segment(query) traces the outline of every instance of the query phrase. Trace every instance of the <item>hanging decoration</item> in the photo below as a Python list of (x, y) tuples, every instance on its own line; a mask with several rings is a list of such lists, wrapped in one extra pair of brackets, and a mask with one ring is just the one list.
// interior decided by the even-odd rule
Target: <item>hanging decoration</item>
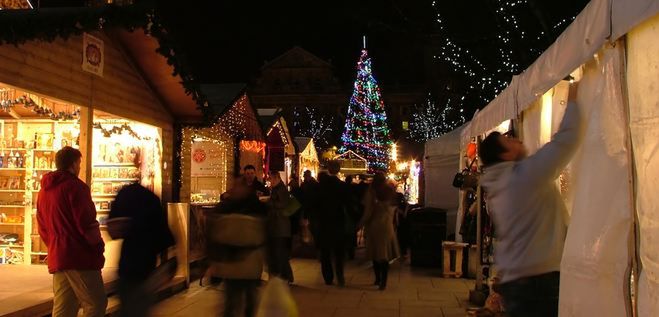
[(266, 143), (261, 141), (253, 141), (244, 140), (240, 141), (240, 150), (249, 152), (258, 153), (265, 157), (265, 153)]
[(110, 129), (104, 128), (100, 122), (93, 123), (93, 128), (101, 130), (104, 137), (109, 137), (113, 135), (120, 135), (126, 132), (132, 137), (136, 139), (143, 140), (152, 140), (152, 137), (141, 136), (135, 132), (133, 130), (127, 123), (125, 123), (119, 126), (114, 126)]
[(6, 112), (11, 111), (15, 106), (20, 105), (38, 115), (42, 117), (47, 117), (53, 120), (59, 121), (60, 120), (74, 120), (79, 118), (80, 112), (79, 108), (76, 108), (73, 112), (61, 111), (53, 111), (51, 108), (39, 105), (30, 97), (24, 94), (14, 98), (11, 97), (16, 95), (16, 91), (8, 89), (0, 89), (0, 109)]
[(371, 60), (366, 49), (363, 49), (357, 65), (357, 77), (354, 83), (354, 89), (347, 112), (345, 128), (341, 137), (343, 144), (339, 152), (353, 151), (368, 161), (368, 172), (387, 171), (390, 157), (390, 148), (392, 143), (388, 126), (386, 112), (378, 84), (372, 73)]

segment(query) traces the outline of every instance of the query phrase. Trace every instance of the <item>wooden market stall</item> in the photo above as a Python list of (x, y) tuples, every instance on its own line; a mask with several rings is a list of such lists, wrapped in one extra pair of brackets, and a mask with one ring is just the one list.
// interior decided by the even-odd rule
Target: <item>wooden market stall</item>
[[(121, 186), (134, 182), (139, 182), (156, 193), (165, 205), (173, 200), (174, 127), (179, 120), (191, 117), (202, 117), (199, 94), (194, 90), (188, 73), (172, 55), (159, 55), (158, 50), (167, 35), (158, 31), (160, 26), (154, 26), (150, 35), (138, 27), (148, 18), (144, 10), (124, 12), (143, 19), (128, 26), (110, 19), (120, 8), (80, 9), (1, 12), (0, 25), (4, 30), (6, 25), (34, 25), (24, 34), (15, 32), (6, 37), (0, 35), (0, 96), (2, 106), (0, 113), (0, 235), (13, 238), (1, 243), (2, 263), (39, 264), (46, 262), (47, 250), (39, 236), (36, 220), (36, 202), (40, 178), (46, 173), (53, 170), (55, 153), (64, 146), (72, 146), (81, 150), (83, 163), (80, 178), (90, 186), (105, 243), (105, 282), (112, 282), (117, 267), (121, 242), (111, 240), (104, 226), (112, 203)], [(179, 244), (185, 241), (177, 224), (173, 229)], [(188, 272), (182, 265), (177, 275), (184, 281)], [(57, 21), (46, 29), (39, 29), (44, 20)], [(13, 279), (4, 276), (0, 264), (0, 278), (9, 281)], [(99, 19), (108, 23), (107, 27), (99, 28)], [(173, 54), (173, 48), (166, 53)]]
[(293, 175), (299, 179), (300, 176), (296, 170), (297, 163), (293, 162), (296, 155), (295, 143), (289, 131), (287, 123), (281, 113), (276, 112), (272, 113), (263, 113), (264, 109), (259, 109), (259, 117), (263, 126), (266, 130), (266, 151), (265, 168), (264, 172), (266, 175), (271, 171), (278, 171), (283, 173), (282, 179), (287, 185)]
[(368, 164), (367, 160), (351, 150), (345, 152), (333, 158), (340, 163), (341, 167), (341, 173), (345, 175), (363, 175), (367, 173), (368, 168)]
[(309, 170), (314, 178), (318, 178), (317, 177), (319, 170), (319, 165), (320, 165), (317, 151), (314, 142), (312, 138), (300, 137), (296, 137), (295, 142), (297, 146), (298, 166), (297, 168), (299, 176), (303, 174), (305, 171)]

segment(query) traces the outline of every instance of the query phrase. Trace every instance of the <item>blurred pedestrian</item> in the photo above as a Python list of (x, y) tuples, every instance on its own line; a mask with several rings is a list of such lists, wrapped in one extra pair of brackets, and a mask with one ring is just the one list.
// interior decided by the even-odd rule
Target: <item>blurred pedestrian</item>
[(303, 181), (300, 187), (301, 198), (300, 201), (302, 205), (303, 218), (306, 222), (312, 235), (315, 240), (318, 233), (318, 207), (319, 187), (319, 183), (312, 175), (311, 170), (305, 170), (303, 174)]
[(215, 275), (224, 279), (225, 293), (224, 317), (243, 316), (254, 317), (257, 306), (257, 287), (259, 286), (264, 262), (264, 247), (266, 240), (266, 229), (265, 218), (267, 214), (267, 207), (258, 198), (253, 190), (244, 182), (236, 182), (233, 187), (226, 193), (225, 198), (219, 205), (215, 212), (209, 215), (207, 228), (208, 244), (208, 255)]
[(320, 254), (321, 268), (324, 280), (327, 286), (333, 284), (335, 274), (339, 286), (345, 286), (344, 267), (344, 263), (346, 254), (347, 233), (352, 228), (346, 229), (346, 224), (348, 219), (349, 197), (349, 191), (346, 184), (339, 179), (337, 175), (340, 171), (340, 164), (336, 161), (331, 161), (327, 164), (328, 174), (322, 174), (319, 184), (320, 188), (318, 200), (318, 215), (317, 219), (318, 223), (317, 244), (320, 250)]
[(291, 224), (287, 208), (291, 202), (291, 196), (282, 180), (278, 171), (271, 171), (269, 175), (269, 179), (271, 186), (271, 194), (268, 203), (269, 210), (268, 211), (268, 262), (269, 272), (271, 276), (277, 276), (293, 284), (294, 278), (290, 264), (291, 230)]
[[(156, 268), (157, 256), (175, 244), (174, 238), (169, 228), (166, 216), (158, 196), (137, 181), (123, 187), (118, 193), (111, 205), (108, 223), (108, 231), (113, 239), (123, 239), (119, 264), (119, 282), (118, 286), (121, 305), (118, 314), (122, 317), (131, 317), (148, 316), (150, 309), (154, 303), (156, 294), (147, 281)], [(139, 156), (135, 156), (135, 164), (139, 166)]]
[(354, 259), (357, 246), (357, 235), (358, 231), (357, 224), (363, 215), (362, 197), (360, 195), (359, 185), (355, 181), (355, 177), (352, 175), (347, 175), (345, 179), (349, 195), (348, 198), (348, 203), (349, 207), (347, 211), (348, 218), (346, 227), (347, 231), (346, 243), (347, 251), (347, 255), (350, 260)]
[(55, 158), (57, 170), (43, 175), (37, 202), (37, 218), (39, 233), (48, 248), (47, 262), (49, 271), (53, 276), (53, 289), (54, 295), (52, 317), (74, 317), (78, 315), (78, 311), (81, 305), (84, 317), (105, 317), (107, 298), (101, 273), (104, 263), (104, 246), (96, 216), (95, 204), (92, 200), (89, 186), (78, 178), (81, 167), (81, 151), (67, 146), (58, 151)]
[(399, 249), (394, 228), (394, 221), (396, 206), (395, 193), (395, 189), (387, 180), (384, 174), (376, 173), (372, 183), (364, 198), (365, 212), (360, 224), (365, 227), (366, 243), (367, 256), (373, 261), (373, 269), (375, 276), (375, 280), (374, 284), (378, 286), (380, 290), (384, 290), (387, 285), (389, 265), (389, 261), (399, 256)]

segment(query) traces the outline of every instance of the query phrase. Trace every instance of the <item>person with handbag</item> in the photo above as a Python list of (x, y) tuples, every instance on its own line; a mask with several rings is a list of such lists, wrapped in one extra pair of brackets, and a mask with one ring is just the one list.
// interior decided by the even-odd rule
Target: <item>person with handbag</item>
[[(123, 187), (118, 193), (112, 204), (107, 225), (110, 236), (114, 239), (123, 239), (118, 273), (119, 277), (119, 295), (121, 302), (119, 313), (120, 317), (148, 316), (149, 310), (154, 303), (157, 289), (173, 278), (176, 270), (176, 258), (166, 262), (156, 270), (157, 256), (176, 243), (169, 227), (166, 214), (157, 195), (136, 181)], [(139, 156), (135, 156), (135, 164), (139, 166)]]
[(269, 175), (269, 179), (271, 186), (271, 195), (268, 204), (268, 216), (267, 220), (268, 232), (268, 267), (270, 276), (277, 276), (291, 283), (295, 282), (290, 264), (291, 228), (291, 222), (289, 218), (300, 206), (296, 199), (291, 196), (281, 178), (278, 171), (270, 171)]
[[(223, 279), (225, 287), (224, 317), (241, 316), (254, 317), (257, 307), (257, 288), (260, 283), (265, 258), (264, 249), (266, 242), (266, 226), (267, 206), (258, 199), (256, 192), (243, 182), (237, 182), (226, 194), (224, 199), (214, 211), (208, 215), (207, 224), (208, 257), (215, 275)], [(244, 303), (244, 307), (240, 306)]]

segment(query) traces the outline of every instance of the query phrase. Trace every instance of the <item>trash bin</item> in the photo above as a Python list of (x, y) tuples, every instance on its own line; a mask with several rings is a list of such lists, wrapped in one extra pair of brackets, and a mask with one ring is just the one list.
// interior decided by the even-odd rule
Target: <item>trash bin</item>
[(410, 248), (411, 254), (411, 266), (442, 268), (442, 242), (446, 240), (447, 228), (446, 224), (447, 216), (447, 210), (436, 208), (418, 208), (408, 212), (408, 218), (410, 225), (412, 239)]

